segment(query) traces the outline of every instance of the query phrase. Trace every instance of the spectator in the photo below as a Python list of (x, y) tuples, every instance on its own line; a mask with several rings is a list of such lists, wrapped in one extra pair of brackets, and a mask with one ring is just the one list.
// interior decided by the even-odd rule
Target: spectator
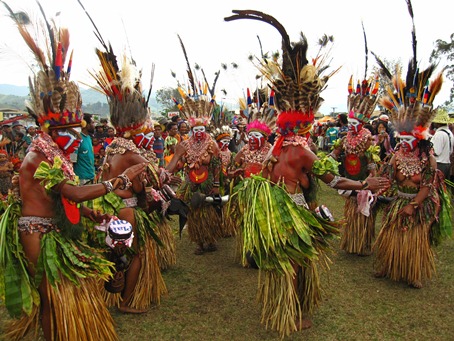
[(104, 141), (104, 140), (107, 136), (107, 133), (105, 133), (103, 124), (98, 123), (95, 127), (95, 130), (93, 130), (93, 133), (89, 133), (94, 137), (97, 137), (99, 140)]
[(107, 131), (107, 135), (104, 140), (103, 143), (104, 148), (108, 148), (106, 147), (112, 142), (115, 137), (115, 129), (112, 127), (108, 127)]
[(389, 133), (388, 130), (388, 122), (379, 120), (377, 126), (377, 134), (375, 137), (375, 145), (379, 145), (380, 149), (379, 155), (381, 160), (382, 161), (391, 154), (393, 150), (391, 146)]
[(176, 136), (177, 140), (178, 138), (178, 143), (188, 139), (189, 137), (188, 132), (189, 134), (189, 127), (186, 121), (182, 120), (178, 122), (178, 133)]
[(157, 157), (159, 161), (159, 166), (162, 167), (164, 166), (164, 139), (162, 136), (162, 126), (157, 121), (154, 125), (154, 135), (153, 150)]
[(167, 166), (171, 160), (174, 154), (175, 150), (175, 146), (177, 145), (178, 141), (176, 137), (176, 136), (178, 132), (178, 125), (177, 123), (172, 121), (167, 125), (166, 130), (168, 131), (168, 135), (165, 139), (164, 144), (165, 149), (164, 150), (164, 157), (165, 163)]
[(14, 140), (12, 132), (11, 126), (7, 124), (6, 124), (2, 126), (2, 135), (0, 143), (0, 148), (6, 151), (8, 155), (11, 155), (12, 143)]
[(451, 165), (450, 157), (453, 152), (454, 144), (454, 137), (448, 126), (450, 120), (447, 112), (443, 110), (438, 110), (436, 115), (432, 122), (435, 129), (436, 129), (434, 134), (431, 139), (433, 146), (434, 154), (436, 161), (438, 169), (443, 173), (445, 178), (448, 179), (450, 178)]
[(91, 114), (86, 113), (83, 118), (86, 123), (85, 127), (82, 128), (81, 135), (82, 139), (79, 147), (76, 152), (77, 158), (76, 162), (74, 164), (74, 172), (79, 178), (81, 185), (92, 183), (95, 177), (95, 164), (92, 139), (90, 135), (94, 133), (94, 129), (95, 123), (93, 119)]
[(338, 132), (338, 136), (337, 138), (339, 139), (347, 135), (348, 129), (348, 121), (347, 114), (346, 114), (342, 113), (344, 114), (339, 114), (337, 117), (337, 121), (336, 121), (338, 128), (339, 126)]
[(334, 125), (336, 124), (332, 122), (328, 122), (328, 128), (326, 131), (327, 144), (327, 148), (328, 150), (332, 147), (334, 142), (337, 140), (338, 132), (339, 128)]

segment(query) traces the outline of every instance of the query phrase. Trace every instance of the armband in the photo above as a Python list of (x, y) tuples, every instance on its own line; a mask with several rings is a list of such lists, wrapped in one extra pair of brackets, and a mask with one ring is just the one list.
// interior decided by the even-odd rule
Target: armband
[(106, 194), (112, 192), (113, 190), (113, 185), (111, 181), (104, 181), (100, 183), (105, 187), (106, 191)]
[(126, 190), (130, 188), (132, 185), (132, 183), (129, 178), (126, 174), (121, 174), (117, 176), (117, 180), (118, 179), (122, 180), (123, 184), (121, 187), (117, 187), (122, 190)]
[(339, 176), (334, 176), (333, 180), (327, 184), (329, 187), (334, 188), (340, 180), (342, 178)]

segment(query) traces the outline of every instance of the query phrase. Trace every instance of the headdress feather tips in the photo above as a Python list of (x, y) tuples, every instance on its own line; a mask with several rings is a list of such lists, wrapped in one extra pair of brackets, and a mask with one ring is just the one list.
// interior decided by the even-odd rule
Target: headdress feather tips
[[(83, 115), (81, 109), (82, 101), (78, 85), (70, 80), (70, 66), (73, 60), (71, 59), (65, 71), (66, 56), (69, 48), (69, 31), (65, 28), (58, 27), (54, 20), (49, 21), (41, 4), (37, 1), (41, 15), (41, 21), (33, 23), (26, 12), (14, 12), (6, 2), (0, 0), (8, 11), (11, 18), (17, 26), (18, 30), (37, 62), (38, 67), (33, 76), (29, 78), (29, 99), (26, 103), (27, 112), (34, 118), (44, 131), (55, 128), (70, 127), (81, 125)], [(38, 27), (40, 35), (30, 31), (28, 27)], [(44, 32), (44, 39), (37, 38), (42, 36)]]
[[(110, 115), (110, 121), (117, 131), (117, 135), (128, 137), (132, 136), (145, 130), (147, 120), (149, 116), (148, 99), (144, 97), (141, 80), (142, 73), (137, 67), (133, 59), (125, 54), (121, 57), (121, 66), (118, 65), (117, 58), (110, 43), (106, 43), (91, 17), (85, 9), (80, 0), (78, 0), (94, 27), (96, 36), (105, 50), (94, 49), (100, 63), (100, 68), (98, 72), (94, 71), (90, 73), (96, 82), (97, 87), (92, 87), (105, 94), (109, 103)], [(151, 79), (153, 78), (153, 66)]]
[(414, 21), (414, 15), (412, 5), (410, 0), (405, 0), (412, 22), (412, 47), (413, 55), (408, 65), (407, 74), (403, 78), (401, 68), (397, 64), (393, 73), (388, 70), (383, 62), (378, 56), (374, 54), (375, 57), (384, 77), (388, 83), (386, 87), (386, 95), (380, 100), (380, 104), (390, 113), (389, 117), (398, 132), (404, 132), (408, 133), (413, 132), (415, 137), (420, 138), (427, 135), (427, 131), (436, 113), (433, 107), (434, 100), (441, 88), (443, 80), (443, 70), (438, 74), (434, 80), (429, 80), (436, 68), (436, 64), (431, 64), (421, 72), (418, 66), (416, 54), (417, 52), (417, 44)]
[[(267, 58), (265, 54), (262, 59), (258, 58), (258, 68), (262, 74), (266, 78), (275, 94), (274, 102), (280, 116), (284, 112), (298, 115), (298, 119), (292, 121), (303, 122), (301, 126), (306, 126), (306, 123), (312, 124), (315, 114), (323, 102), (321, 95), (329, 79), (337, 70), (327, 75), (322, 75), (329, 65), (326, 64), (328, 57), (320, 52), (334, 41), (332, 36), (324, 35), (319, 41), (320, 48), (315, 58), (310, 62), (307, 57), (308, 45), (305, 35), (301, 32), (299, 42), (292, 43), (284, 27), (280, 22), (270, 15), (258, 11), (248, 10), (233, 10), (234, 15), (224, 18), (225, 22), (241, 19), (251, 19), (265, 22), (276, 28), (282, 37), (282, 55), (280, 63), (276, 58)], [(296, 127), (290, 128), (285, 126), (279, 128), (283, 134), (293, 132), (293, 128), (300, 129)], [(284, 123), (278, 117), (278, 122)]]
[(378, 75), (374, 77), (368, 77), (367, 73), (368, 63), (368, 51), (366, 33), (362, 23), (365, 48), (365, 66), (364, 77), (361, 83), (358, 79), (355, 89), (353, 77), (351, 75), (348, 85), (348, 95), (347, 104), (348, 114), (350, 118), (354, 118), (364, 123), (369, 122), (370, 118), (374, 111), (379, 99), (378, 93), (379, 87), (379, 82)]

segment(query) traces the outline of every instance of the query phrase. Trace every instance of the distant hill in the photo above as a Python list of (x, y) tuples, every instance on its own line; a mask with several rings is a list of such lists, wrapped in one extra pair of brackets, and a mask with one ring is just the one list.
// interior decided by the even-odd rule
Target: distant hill
[[(11, 107), (23, 110), (24, 109), (23, 102), (27, 99), (29, 92), (28, 86), (19, 86), (8, 84), (0, 84), (0, 107)], [(96, 110), (97, 106), (92, 106), (95, 104), (100, 104), (103, 109), (100, 113), (102, 116), (106, 116), (108, 112), (106, 96), (94, 90), (81, 88), (80, 90), (82, 95), (83, 107), (87, 107), (83, 109), (90, 112)], [(152, 92), (149, 105), (153, 113), (154, 112), (159, 112), (160, 107), (156, 101), (156, 93)]]

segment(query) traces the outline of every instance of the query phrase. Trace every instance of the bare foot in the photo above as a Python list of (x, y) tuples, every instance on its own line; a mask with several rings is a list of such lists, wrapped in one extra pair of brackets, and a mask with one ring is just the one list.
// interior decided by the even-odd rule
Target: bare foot
[(203, 255), (204, 253), (204, 249), (202, 247), (198, 246), (194, 251), (194, 254), (197, 255)]
[(415, 281), (411, 283), (408, 284), (413, 288), (420, 289), (423, 287), (423, 286), (421, 281)]
[(312, 327), (312, 321), (309, 319), (304, 319), (301, 321), (298, 319), (296, 322), (296, 326), (297, 330), (303, 330), (308, 329)]
[(382, 278), (386, 276), (386, 275), (384, 271), (378, 271), (374, 273), (374, 277), (377, 278)]
[(121, 306), (117, 308), (119, 309), (118, 310), (123, 313), (128, 314), (142, 314), (147, 312), (149, 310), (145, 309), (136, 309), (126, 306)]

